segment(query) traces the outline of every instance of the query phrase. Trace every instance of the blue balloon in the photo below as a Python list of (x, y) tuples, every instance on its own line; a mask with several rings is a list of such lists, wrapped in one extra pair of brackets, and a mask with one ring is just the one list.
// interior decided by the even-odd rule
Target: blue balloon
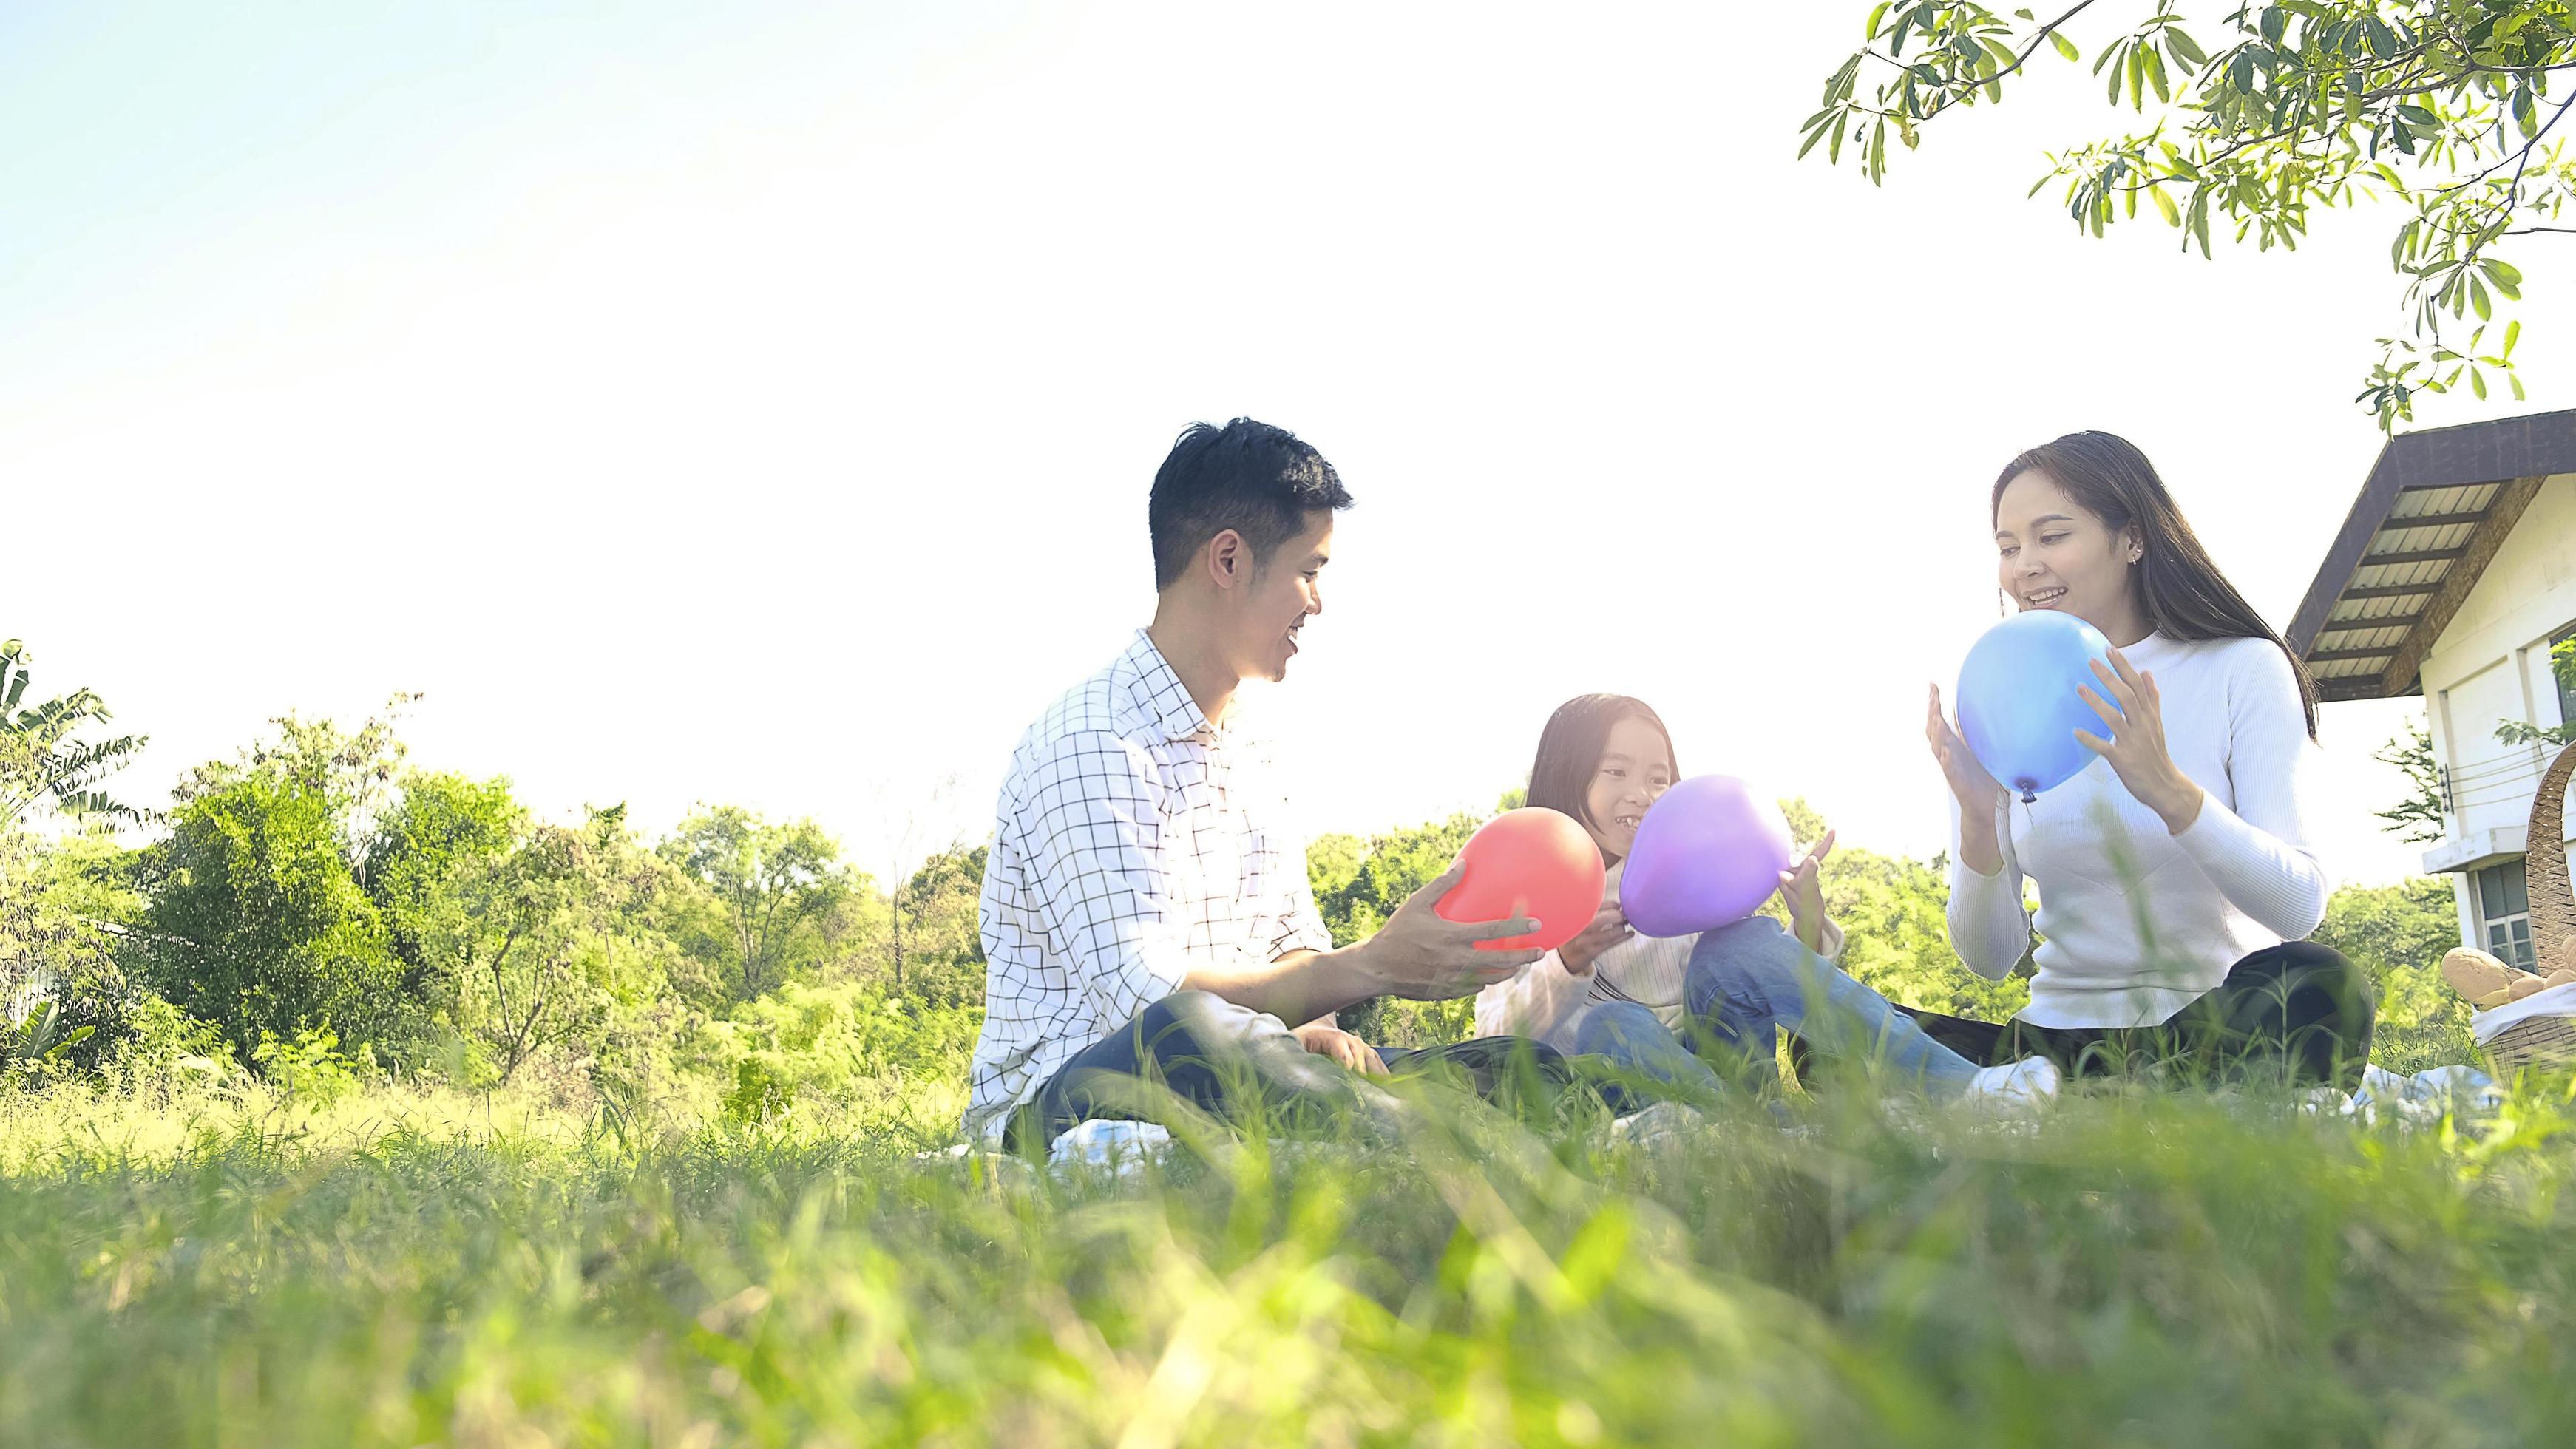
[(2112, 697), (2090, 670), (2093, 660), (2108, 662), (2109, 643), (2100, 632), (2079, 618), (2057, 610), (2033, 609), (2004, 620), (1987, 631), (1970, 650), (1960, 672), (1956, 697), (1960, 732), (1975, 756), (1998, 781), (2016, 790), (2026, 802), (2081, 772), (2096, 756), (2075, 737), (2079, 729), (2107, 738), (2105, 721), (2076, 691), (2088, 684), (2109, 703)]

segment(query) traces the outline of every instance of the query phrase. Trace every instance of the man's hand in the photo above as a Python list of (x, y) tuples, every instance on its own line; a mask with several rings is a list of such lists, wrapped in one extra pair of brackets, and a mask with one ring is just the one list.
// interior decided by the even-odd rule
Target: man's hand
[(1375, 1050), (1357, 1037), (1334, 1026), (1321, 1023), (1311, 1023), (1294, 1029), (1292, 1033), (1308, 1053), (1329, 1057), (1347, 1069), (1365, 1076), (1385, 1077), (1389, 1073)]
[(1412, 999), (1445, 999), (1471, 994), (1487, 985), (1506, 980), (1545, 954), (1535, 950), (1477, 950), (1476, 943), (1533, 934), (1542, 923), (1525, 918), (1469, 923), (1450, 922), (1437, 916), (1435, 906), (1463, 878), (1463, 861), (1410, 896), (1380, 930), (1359, 948), (1376, 993)]

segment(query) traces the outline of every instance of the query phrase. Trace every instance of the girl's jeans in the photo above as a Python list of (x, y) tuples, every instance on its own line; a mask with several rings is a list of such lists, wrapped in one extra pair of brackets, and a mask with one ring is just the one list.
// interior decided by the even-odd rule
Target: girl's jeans
[(1823, 1055), (1874, 1064), (1880, 1072), (1920, 1083), (1940, 1096), (1964, 1093), (1979, 1067), (1931, 1038), (1886, 999), (1803, 946), (1775, 920), (1757, 915), (1701, 934), (1686, 969), (1684, 999), (1690, 1017), (1716, 1042), (1741, 1052), (1755, 1073), (1774, 1072), (1779, 1029), (1790, 1029)]

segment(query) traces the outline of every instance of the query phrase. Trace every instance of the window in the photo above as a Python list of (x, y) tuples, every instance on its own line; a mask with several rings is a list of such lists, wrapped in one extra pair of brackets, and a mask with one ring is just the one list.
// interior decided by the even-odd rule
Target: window
[(2536, 959), (2531, 936), (2525, 863), (2519, 860), (2474, 872), (2487, 952), (2508, 964), (2533, 969)]

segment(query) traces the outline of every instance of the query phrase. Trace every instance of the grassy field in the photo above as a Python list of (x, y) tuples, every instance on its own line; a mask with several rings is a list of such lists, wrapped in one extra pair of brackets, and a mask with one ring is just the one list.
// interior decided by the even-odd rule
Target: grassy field
[(1583, 1097), (1515, 1114), (1434, 1098), (1400, 1151), (1351, 1139), (1177, 1154), (1129, 1175), (912, 1155), (937, 1143), (954, 1088), (918, 1086), (903, 1109), (744, 1128), (639, 1122), (541, 1101), (376, 1091), (315, 1111), (247, 1086), (165, 1100), (68, 1086), (9, 1100), (0, 1161), (0, 1443), (225, 1444), (1509, 1443), (2544, 1444), (2576, 1441), (2576, 1138), (2566, 1087), (2527, 1087), (2493, 1117), (2406, 1127), (2317, 1116), (2267, 1098), (2101, 1091), (2064, 1101), (2033, 1128), (1875, 1101), (1859, 1084), (1787, 1104), (1793, 1130), (1751, 1105), (1669, 1141), (1623, 1142)]

